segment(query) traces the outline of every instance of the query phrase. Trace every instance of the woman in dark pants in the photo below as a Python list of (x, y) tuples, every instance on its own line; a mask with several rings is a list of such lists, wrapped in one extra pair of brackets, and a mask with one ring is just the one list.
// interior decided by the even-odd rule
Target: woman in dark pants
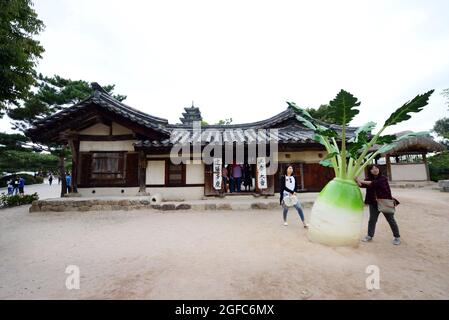
[[(366, 192), (365, 203), (369, 205), (370, 216), (368, 226), (368, 235), (361, 241), (367, 242), (372, 240), (374, 236), (376, 224), (380, 213), (378, 209), (377, 198), (382, 199), (394, 199), (396, 205), (400, 203), (392, 197), (390, 188), (387, 177), (383, 176), (380, 172), (379, 168), (375, 165), (368, 165), (368, 180), (364, 180), (356, 179), (359, 186), (367, 189)], [(389, 224), (394, 236), (393, 245), (400, 245), (400, 235), (398, 226), (393, 213), (383, 213), (386, 219)]]

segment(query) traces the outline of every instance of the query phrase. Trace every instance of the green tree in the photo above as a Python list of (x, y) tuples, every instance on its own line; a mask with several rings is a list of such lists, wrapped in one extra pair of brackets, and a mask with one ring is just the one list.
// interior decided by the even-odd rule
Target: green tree
[[(446, 145), (449, 149), (449, 118), (445, 117), (444, 118), (437, 120), (433, 128), (433, 131), (441, 137), (443, 138), (443, 139), (442, 143)], [(449, 106), (449, 88), (444, 90), (443, 89), (442, 95), (446, 97), (447, 99), (447, 103)]]
[[(48, 116), (61, 110), (66, 107), (77, 103), (92, 94), (94, 90), (88, 82), (83, 80), (76, 80), (66, 79), (56, 75), (52, 77), (46, 77), (41, 74), (39, 74), (35, 88), (36, 91), (29, 94), (22, 105), (9, 109), (7, 113), (10, 118), (15, 120), (13, 124), (15, 129), (23, 131), (30, 127), (33, 122), (40, 118)], [(114, 85), (106, 85), (101, 88), (121, 102), (127, 97), (122, 95), (113, 95)]]
[(232, 118), (225, 118), (227, 119), (222, 120), (224, 119), (218, 121), (216, 124), (217, 125), (228, 125), (232, 124), (233, 120)]
[[(14, 128), (23, 132), (31, 126), (34, 121), (52, 114), (64, 108), (77, 103), (86, 98), (94, 92), (95, 88), (98, 84), (89, 85), (89, 83), (83, 80), (76, 80), (66, 79), (56, 75), (52, 77), (45, 77), (40, 74), (37, 79), (35, 90), (29, 94), (22, 105), (8, 109), (7, 115), (13, 120)], [(33, 144), (33, 148), (51, 153), (59, 158), (59, 173), (62, 179), (61, 188), (61, 197), (66, 193), (65, 177), (66, 165), (66, 159), (71, 159), (70, 152), (65, 145), (51, 144), (49, 145)], [(121, 102), (127, 97), (122, 95), (113, 95), (114, 85), (108, 85), (100, 88)]]
[(1, 63), (0, 68), (0, 117), (2, 117), (6, 108), (10, 105), (19, 105), (20, 101), (28, 95), (30, 88), (34, 85), (36, 76), (35, 69), (37, 62), (44, 50), (39, 41), (32, 38), (44, 29), (44, 24), (38, 17), (32, 6), (31, 0), (0, 0), (0, 59)]
[(7, 150), (24, 150), (26, 149), (22, 146), (28, 141), (27, 137), (22, 134), (14, 134), (0, 133), (0, 153)]
[(324, 105), (320, 105), (318, 109), (310, 108), (306, 108), (306, 111), (315, 119), (323, 121), (328, 123), (332, 123), (333, 121), (332, 115), (331, 117), (329, 113), (330, 106), (327, 104), (322, 104)]
[(449, 106), (449, 88), (446, 88), (448, 89), (445, 89), (442, 91), (442, 95), (447, 98), (446, 104), (447, 103)]
[(52, 171), (56, 169), (58, 165), (58, 157), (52, 154), (47, 154), (38, 152), (30, 151), (7, 150), (0, 152), (0, 172), (7, 172), (30, 171), (40, 171), (38, 170)]
[(433, 181), (444, 180), (449, 179), (449, 151), (445, 151), (428, 158), (429, 168), (431, 179)]
[(443, 138), (445, 139), (449, 139), (449, 118), (444, 118), (437, 120), (434, 126), (433, 131)]

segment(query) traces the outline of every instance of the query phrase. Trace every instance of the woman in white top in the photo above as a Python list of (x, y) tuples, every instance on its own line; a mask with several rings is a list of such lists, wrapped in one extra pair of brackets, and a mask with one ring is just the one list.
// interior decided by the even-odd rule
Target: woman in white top
[[(282, 206), (284, 198), (292, 196), (296, 196), (296, 183), (295, 178), (293, 175), (293, 166), (289, 165), (286, 170), (286, 174), (281, 177), (280, 182), (280, 202)], [(305, 221), (304, 214), (300, 204), (299, 199), (293, 207), (297, 210), (297, 211), (304, 226), (304, 228), (308, 228), (308, 224)], [(289, 208), (284, 205), (283, 214), (284, 226), (288, 226), (287, 219), (287, 215)]]

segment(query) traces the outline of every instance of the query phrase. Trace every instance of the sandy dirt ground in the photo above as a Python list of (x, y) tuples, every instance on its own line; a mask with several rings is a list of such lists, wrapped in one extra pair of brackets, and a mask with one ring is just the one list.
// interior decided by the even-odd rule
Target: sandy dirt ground
[[(257, 299), (449, 299), (449, 194), (429, 189), (394, 189), (394, 195), (402, 202), (396, 216), (401, 232), (403, 244), (399, 246), (391, 245), (392, 234), (384, 217), (379, 218), (376, 236), (372, 243), (362, 244), (357, 248), (332, 248), (309, 242), (297, 215), (292, 209), (289, 214), (289, 227), (283, 227), (280, 210), (222, 211), (197, 212), (193, 211), (162, 212), (156, 211), (129, 211), (73, 213), (28, 213), (28, 205), (0, 211), (0, 299)], [(67, 290), (65, 283), (68, 276), (65, 272), (68, 265), (78, 265), (80, 272), (80, 290)], [(380, 273), (380, 289), (366, 290), (366, 268), (370, 265), (378, 265)], [(366, 208), (362, 234), (366, 232), (368, 212)], [(311, 213), (306, 208), (306, 218)]]

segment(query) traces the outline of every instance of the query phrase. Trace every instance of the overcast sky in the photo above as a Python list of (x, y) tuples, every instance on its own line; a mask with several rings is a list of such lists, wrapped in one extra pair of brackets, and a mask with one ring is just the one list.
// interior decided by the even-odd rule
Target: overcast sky
[(47, 27), (39, 37), (46, 51), (37, 70), (47, 75), (57, 74), (64, 77), (116, 85), (116, 93), (128, 95), (125, 103), (151, 114), (166, 118), (172, 123), (177, 123), (184, 107), (190, 106), (192, 102), (201, 110), (204, 120), (214, 123), (221, 119), (232, 117), (235, 123), (248, 122), (265, 119), (285, 110), (287, 100), (304, 107), (315, 107), (328, 102), (342, 89), (349, 91), (361, 100), (360, 113), (351, 124), (360, 125), (368, 121), (382, 123), (392, 111), (419, 93), (432, 89), (437, 89), (426, 108), (408, 121), (394, 127), (389, 132), (408, 130), (422, 131), (431, 129), (436, 120), (449, 114), (442, 90), (449, 87), (449, 0), (401, 1), (388, 0), (354, 1), (216, 1), (180, 0), (176, 1), (36, 0), (35, 9)]

